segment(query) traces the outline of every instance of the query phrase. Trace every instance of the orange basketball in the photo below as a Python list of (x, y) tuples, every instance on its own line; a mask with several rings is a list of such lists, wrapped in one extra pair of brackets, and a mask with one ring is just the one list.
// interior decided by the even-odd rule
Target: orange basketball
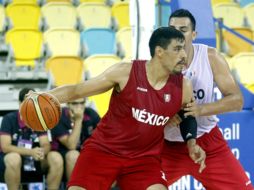
[(49, 94), (45, 93), (41, 93), (43, 94), (35, 94), (26, 98), (23, 102), (20, 108), (20, 112), (21, 118), (27, 126), (34, 130), (35, 131), (45, 131), (53, 128), (58, 124), (61, 114), (61, 109), (59, 101), (53, 96)]

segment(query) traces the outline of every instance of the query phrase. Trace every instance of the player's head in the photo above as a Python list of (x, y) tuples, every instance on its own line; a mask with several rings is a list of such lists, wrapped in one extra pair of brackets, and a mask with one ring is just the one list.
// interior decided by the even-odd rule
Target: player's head
[(24, 101), (25, 97), (26, 93), (27, 95), (29, 91), (36, 91), (34, 89), (30, 88), (24, 88), (20, 90), (19, 95), (19, 102), (22, 103)]
[(178, 9), (171, 14), (169, 18), (168, 26), (171, 26), (182, 32), (185, 37), (186, 42), (186, 46), (192, 45), (191, 44), (194, 39), (195, 39), (197, 34), (196, 29), (196, 21), (194, 17), (191, 12), (185, 9)]
[(153, 59), (157, 59), (161, 63), (164, 68), (168, 70), (172, 73), (180, 73), (184, 67), (185, 63), (186, 54), (184, 50), (185, 40), (183, 34), (179, 31), (172, 27), (161, 27), (157, 29), (156, 29), (151, 36), (149, 43), (150, 53)]

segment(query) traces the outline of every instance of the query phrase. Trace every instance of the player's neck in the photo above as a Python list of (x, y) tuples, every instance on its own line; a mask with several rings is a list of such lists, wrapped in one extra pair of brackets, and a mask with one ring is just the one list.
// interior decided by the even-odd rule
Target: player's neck
[(163, 83), (167, 81), (169, 76), (168, 70), (167, 72), (164, 68), (162, 68), (160, 64), (156, 63), (155, 64), (152, 60), (150, 61), (146, 64), (146, 70), (147, 78), (150, 83), (153, 87), (153, 84), (159, 83)]
[(186, 47), (185, 52), (186, 50), (187, 58), (187, 69), (189, 67), (193, 59), (194, 55), (194, 47), (192, 44), (188, 47)]

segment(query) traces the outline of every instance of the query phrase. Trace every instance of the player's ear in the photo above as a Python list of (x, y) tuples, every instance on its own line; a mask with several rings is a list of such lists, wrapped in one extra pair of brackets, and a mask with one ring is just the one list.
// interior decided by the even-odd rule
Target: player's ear
[(163, 53), (163, 48), (159, 46), (156, 46), (155, 49), (155, 55), (158, 55), (156, 56), (161, 57)]
[(193, 31), (192, 34), (192, 40), (194, 41), (196, 39), (197, 35), (197, 31)]

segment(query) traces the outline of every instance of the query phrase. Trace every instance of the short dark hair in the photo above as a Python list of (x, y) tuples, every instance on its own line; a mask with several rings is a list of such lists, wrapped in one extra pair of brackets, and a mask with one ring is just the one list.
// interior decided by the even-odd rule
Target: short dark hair
[(24, 88), (20, 90), (19, 95), (19, 101), (22, 102), (24, 101), (25, 97), (26, 94), (30, 91), (36, 91), (34, 89), (30, 88)]
[(161, 27), (157, 29), (152, 33), (152, 34), (149, 41), (150, 54), (153, 58), (154, 57), (155, 51), (156, 46), (159, 46), (163, 48), (164, 49), (166, 49), (171, 42), (172, 39), (176, 39), (182, 41), (186, 40), (185, 39), (182, 33), (174, 28), (172, 27)]
[(193, 31), (195, 31), (196, 27), (196, 22), (195, 18), (189, 10), (185, 9), (179, 9), (175, 11), (170, 15), (169, 20), (169, 21), (168, 25), (170, 22), (171, 18), (175, 17), (179, 18), (186, 17), (190, 19)]

